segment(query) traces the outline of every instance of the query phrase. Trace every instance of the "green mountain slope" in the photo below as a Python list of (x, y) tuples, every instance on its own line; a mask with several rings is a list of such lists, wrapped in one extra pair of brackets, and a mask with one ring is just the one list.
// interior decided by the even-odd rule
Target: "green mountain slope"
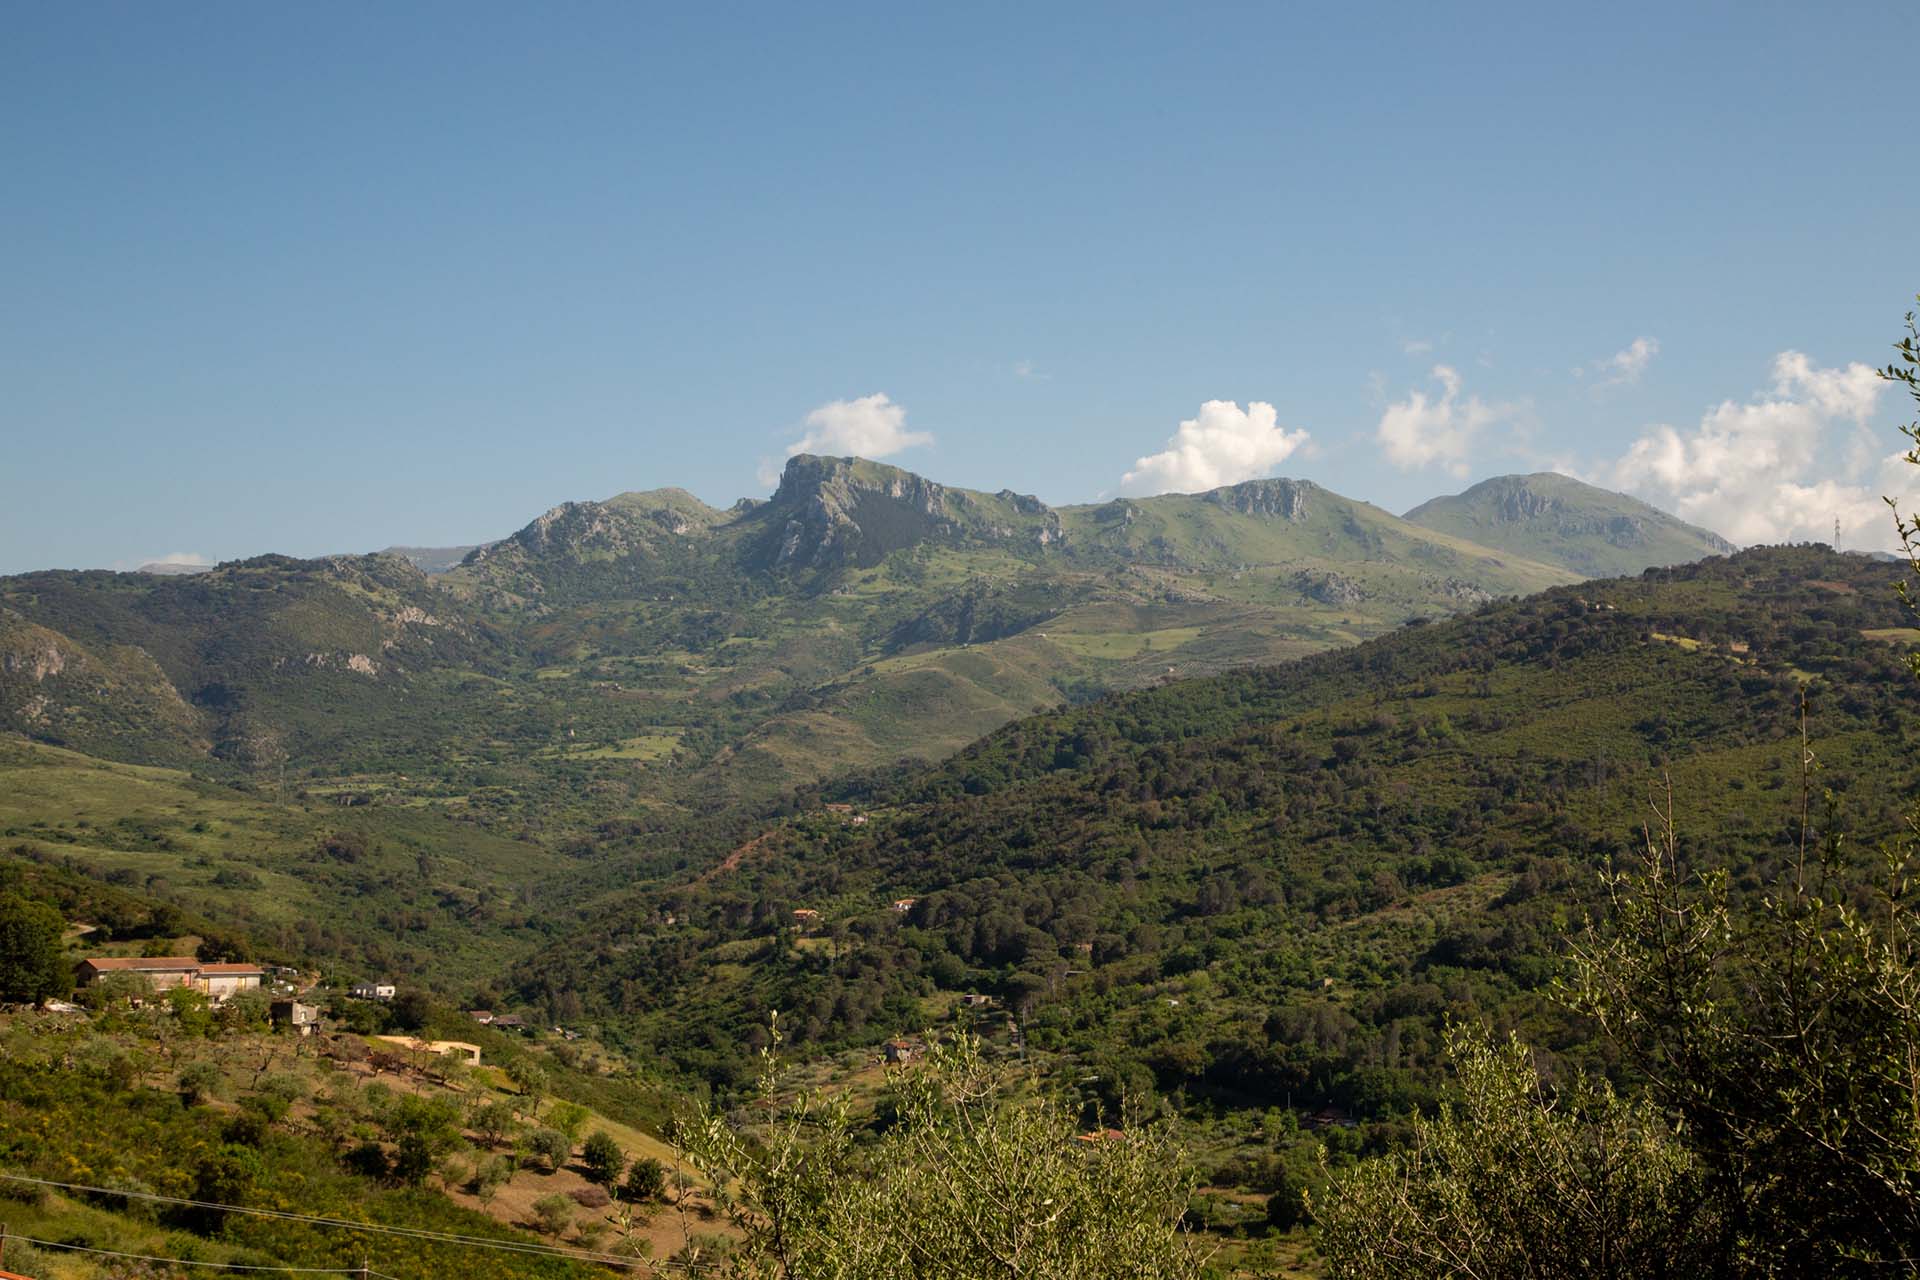
[(1405, 514), (1408, 523), (1591, 576), (1623, 575), (1730, 553), (1736, 548), (1724, 539), (1623, 494), (1607, 491), (1555, 473), (1493, 477), (1459, 494), (1435, 498)]
[(110, 763), (66, 750), (0, 738), (0, 835), (11, 855), (68, 867), (247, 932), (281, 956), (342, 964), (362, 974), (386, 973), (415, 984), (452, 986), (491, 972), (545, 940), (554, 921), (531, 909), (528, 889), (566, 876), (575, 859), (527, 841), (502, 838), (417, 807), (340, 805), (295, 789), (251, 795), (173, 769)]
[[(1758, 888), (1797, 847), (1797, 699), (1809, 690), (1814, 751), (1851, 838), (1866, 846), (1897, 829), (1920, 705), (1901, 652), (1917, 638), (1894, 596), (1894, 567), (1812, 549), (1768, 549), (1682, 567), (1660, 578), (1588, 582), (1282, 666), (1172, 684), (1016, 722), (930, 771), (837, 795), (860, 811), (805, 811), (678, 880), (607, 898), (590, 927), (521, 966), (519, 990), (531, 1002), (580, 993), (641, 1045), (713, 1080), (738, 1080), (769, 1008), (804, 1051), (869, 1042), (943, 1020), (963, 991), (989, 992), (1016, 1015), (1030, 1051), (1086, 1077), (1252, 1108), (1329, 1105), (1376, 1116), (1421, 1099), (1434, 1084), (1444, 1018), (1474, 1012), (1532, 1028), (1532, 1042), (1569, 1050), (1583, 1040), (1555, 1012), (1546, 988), (1569, 927), (1592, 902), (1601, 868), (1633, 847), (1652, 785), (1672, 774), (1689, 858), (1728, 868), (1741, 892)], [(820, 923), (795, 929), (797, 908), (821, 912)]]
[(201, 767), (226, 780), (278, 785), (283, 769), (312, 794), (422, 805), (508, 830), (583, 833), (609, 818), (692, 823), (761, 806), (794, 787), (846, 770), (938, 759), (1010, 719), (1076, 698), (1346, 645), (1402, 624), (1572, 579), (1569, 572), (1422, 529), (1303, 481), (1260, 481), (1210, 493), (1056, 509), (1026, 495), (962, 490), (865, 459), (794, 457), (771, 499), (718, 510), (675, 488), (562, 505), (431, 577), (400, 554), (299, 561), (268, 555), (185, 577), (47, 572), (0, 580), (0, 729), (125, 762)]

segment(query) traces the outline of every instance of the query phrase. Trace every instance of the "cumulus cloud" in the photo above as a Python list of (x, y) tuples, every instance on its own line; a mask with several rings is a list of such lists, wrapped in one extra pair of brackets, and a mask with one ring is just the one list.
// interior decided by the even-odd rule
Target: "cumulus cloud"
[(1204, 402), (1195, 418), (1182, 421), (1162, 452), (1139, 458), (1120, 480), (1121, 493), (1144, 495), (1172, 492), (1197, 492), (1265, 476), (1308, 441), (1309, 433), (1303, 429), (1289, 431), (1277, 424), (1277, 411), (1271, 403), (1250, 401), (1244, 411), (1236, 401), (1212, 400)]
[(1632, 492), (1741, 544), (1832, 540), (1835, 519), (1841, 524), (1841, 545), (1850, 549), (1890, 549), (1897, 541), (1883, 495), (1897, 496), (1909, 507), (1918, 477), (1871, 424), (1885, 386), (1872, 368), (1859, 362), (1823, 369), (1801, 352), (1785, 351), (1774, 358), (1771, 386), (1747, 401), (1726, 400), (1708, 409), (1697, 425), (1686, 429), (1660, 423), (1649, 428), (1620, 456), (1591, 473), (1595, 481)]
[(1626, 348), (1603, 360), (1595, 362), (1593, 369), (1602, 379), (1601, 385), (1630, 385), (1638, 382), (1645, 370), (1661, 349), (1657, 339), (1650, 337), (1638, 337)]
[(151, 559), (145, 563), (189, 567), (210, 567), (211, 563), (206, 556), (196, 552), (173, 552)]
[(906, 410), (882, 392), (851, 400), (835, 400), (810, 411), (805, 420), (806, 432), (786, 450), (788, 458), (801, 453), (851, 454), (878, 459), (914, 446), (932, 444), (931, 433), (907, 431), (905, 424)]
[(1518, 405), (1486, 402), (1476, 395), (1462, 396), (1462, 380), (1454, 367), (1436, 364), (1431, 372), (1440, 389), (1437, 397), (1419, 389), (1409, 392), (1405, 399), (1391, 403), (1383, 413), (1375, 433), (1389, 461), (1398, 467), (1409, 470), (1436, 465), (1459, 477), (1468, 474), (1468, 458), (1478, 436), (1489, 426), (1514, 419), (1520, 410)]

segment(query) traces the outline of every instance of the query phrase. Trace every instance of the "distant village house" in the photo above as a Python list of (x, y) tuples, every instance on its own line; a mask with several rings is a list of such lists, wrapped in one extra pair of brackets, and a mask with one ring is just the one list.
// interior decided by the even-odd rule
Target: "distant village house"
[(270, 1006), (270, 1020), (275, 1027), (289, 1027), (296, 1034), (303, 1037), (312, 1035), (319, 1025), (320, 1013), (319, 1007), (294, 1000), (274, 1000)]
[(349, 987), (349, 996), (356, 999), (387, 1001), (394, 999), (397, 991), (395, 985), (388, 983), (361, 982)]
[(221, 1003), (236, 992), (259, 989), (266, 973), (260, 965), (241, 963), (204, 962), (192, 957), (89, 957), (78, 964), (77, 981), (80, 986), (91, 985), (109, 974), (128, 973), (144, 979), (156, 993), (178, 988), (195, 990), (207, 995), (212, 1002)]

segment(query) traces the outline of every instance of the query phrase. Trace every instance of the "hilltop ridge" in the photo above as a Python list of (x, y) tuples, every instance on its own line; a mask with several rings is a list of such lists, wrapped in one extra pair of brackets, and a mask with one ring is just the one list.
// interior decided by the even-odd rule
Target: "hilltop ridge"
[(290, 771), (309, 790), (404, 798), (485, 823), (536, 813), (568, 829), (643, 810), (656, 822), (739, 810), (840, 771), (942, 757), (1015, 717), (1100, 693), (1339, 648), (1403, 625), (1576, 580), (1581, 573), (1514, 545), (1486, 545), (1294, 478), (1259, 479), (1213, 490), (1056, 507), (1026, 493), (964, 489), (866, 458), (793, 456), (771, 497), (719, 508), (675, 487), (559, 504), (447, 567), (431, 548), (306, 560), (267, 554), (187, 575), (46, 572), (0, 579), (0, 731), (133, 763), (204, 767), (231, 781)]
[(1589, 576), (1603, 576), (1683, 563), (1736, 551), (1734, 545), (1718, 535), (1688, 523), (1628, 495), (1608, 491), (1556, 472), (1491, 477), (1458, 494), (1434, 498), (1407, 512), (1403, 518), (1410, 523), (1530, 557)]

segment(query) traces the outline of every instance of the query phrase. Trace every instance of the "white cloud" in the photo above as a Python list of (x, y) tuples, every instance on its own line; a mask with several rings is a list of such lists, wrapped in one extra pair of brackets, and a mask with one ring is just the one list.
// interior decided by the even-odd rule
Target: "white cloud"
[(1636, 493), (1740, 544), (1832, 540), (1835, 519), (1840, 520), (1843, 548), (1888, 549), (1898, 542), (1882, 495), (1900, 496), (1908, 507), (1920, 476), (1875, 436), (1871, 423), (1885, 385), (1871, 367), (1857, 362), (1838, 368), (1820, 368), (1801, 352), (1788, 351), (1775, 356), (1771, 388), (1746, 401), (1726, 400), (1706, 411), (1697, 426), (1685, 429), (1663, 424), (1648, 428), (1620, 457), (1592, 472), (1595, 481)]
[(1015, 362), (1012, 368), (1015, 376), (1022, 380), (1049, 380), (1052, 376), (1040, 371), (1037, 367), (1035, 362), (1029, 359), (1023, 359)]
[(1424, 339), (1409, 339), (1402, 342), (1403, 352), (1410, 356), (1424, 356), (1432, 353), (1435, 344), (1430, 340)]
[(1142, 495), (1175, 492), (1197, 492), (1265, 476), (1308, 441), (1309, 433), (1303, 430), (1288, 431), (1277, 424), (1277, 411), (1271, 403), (1250, 401), (1244, 411), (1236, 401), (1212, 400), (1204, 402), (1195, 418), (1182, 421), (1162, 452), (1137, 459), (1120, 481), (1121, 492)]
[(1591, 370), (1601, 377), (1601, 386), (1635, 384), (1660, 350), (1659, 340), (1651, 337), (1638, 337), (1624, 349), (1605, 359), (1595, 362)]
[(805, 419), (806, 433), (785, 450), (788, 457), (803, 453), (852, 454), (873, 459), (885, 457), (911, 447), (933, 443), (931, 433), (908, 431), (905, 426), (906, 409), (881, 392), (851, 400), (835, 400), (812, 410)]
[(1410, 391), (1405, 399), (1391, 403), (1383, 413), (1375, 433), (1390, 463), (1407, 470), (1436, 465), (1459, 477), (1468, 474), (1467, 460), (1478, 435), (1489, 426), (1515, 418), (1521, 406), (1486, 402), (1476, 395), (1461, 396), (1462, 378), (1452, 366), (1435, 365), (1431, 373), (1442, 389), (1436, 398), (1421, 390)]
[(207, 557), (197, 552), (173, 552), (145, 562), (158, 564), (197, 567), (210, 567), (211, 563)]
[[(892, 401), (884, 392), (848, 400), (835, 400), (816, 408), (806, 415), (804, 435), (785, 449), (786, 458), (805, 453), (832, 455), (854, 455), (871, 459), (883, 458), (909, 448), (934, 443), (932, 433), (909, 431), (905, 425), (906, 408)], [(758, 476), (763, 483), (773, 484), (780, 473), (771, 460), (762, 458)]]

